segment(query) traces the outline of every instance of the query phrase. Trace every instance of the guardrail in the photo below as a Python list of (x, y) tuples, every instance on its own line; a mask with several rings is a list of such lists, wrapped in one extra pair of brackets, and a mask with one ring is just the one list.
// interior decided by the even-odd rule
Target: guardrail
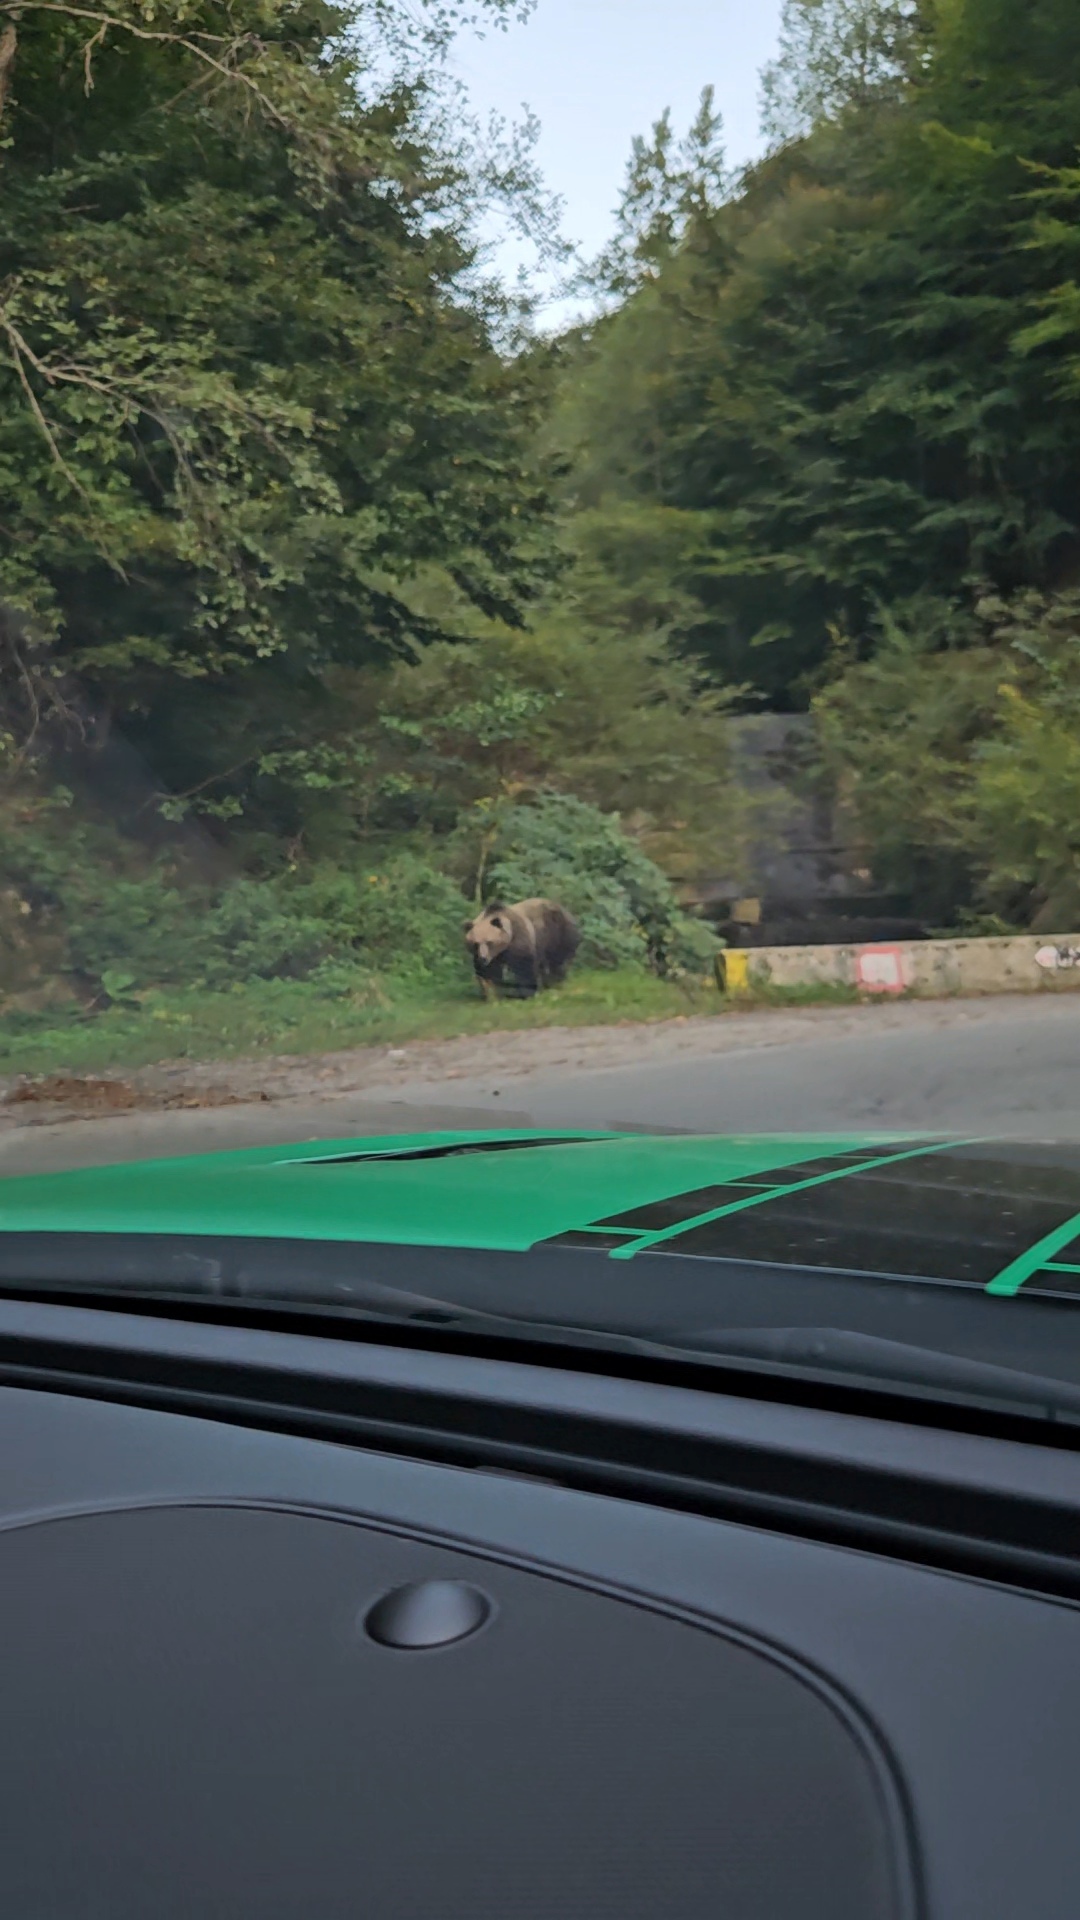
[(921, 995), (928, 997), (1080, 990), (1080, 934), (935, 940), (857, 945), (765, 947), (725, 950), (717, 962), (717, 980), (722, 990), (734, 994), (760, 987), (844, 985), (866, 994)]

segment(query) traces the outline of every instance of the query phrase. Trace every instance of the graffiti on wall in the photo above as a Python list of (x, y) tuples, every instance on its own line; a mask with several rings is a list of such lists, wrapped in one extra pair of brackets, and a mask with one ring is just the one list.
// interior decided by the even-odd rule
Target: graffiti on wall
[(1046, 972), (1073, 970), (1080, 966), (1080, 946), (1065, 945), (1067, 946), (1043, 946), (1035, 954), (1036, 965)]

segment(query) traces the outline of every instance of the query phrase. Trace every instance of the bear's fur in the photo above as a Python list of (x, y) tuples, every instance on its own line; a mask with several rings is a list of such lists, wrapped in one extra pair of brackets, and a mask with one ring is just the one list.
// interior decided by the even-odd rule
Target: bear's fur
[(472, 957), (475, 974), (484, 997), (500, 987), (525, 998), (552, 984), (561, 983), (578, 950), (581, 935), (570, 913), (553, 901), (539, 897), (508, 905), (497, 901), (490, 904), (466, 928), (466, 943)]

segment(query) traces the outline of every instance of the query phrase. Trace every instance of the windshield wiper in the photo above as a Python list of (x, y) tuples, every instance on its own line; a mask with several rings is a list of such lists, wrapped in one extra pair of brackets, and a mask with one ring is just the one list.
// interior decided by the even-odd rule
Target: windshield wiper
[(860, 1385), (893, 1387), (946, 1400), (993, 1401), (1047, 1419), (1080, 1420), (1080, 1388), (1066, 1381), (844, 1329), (803, 1327), (700, 1330), (678, 1338), (678, 1350), (707, 1360), (744, 1362), (804, 1377), (845, 1377)]
[(126, 1285), (115, 1291), (83, 1282), (47, 1281), (4, 1287), (5, 1295), (106, 1307), (112, 1312), (181, 1309), (215, 1319), (316, 1322), (328, 1333), (390, 1335), (395, 1331), (494, 1339), (537, 1349), (557, 1349), (570, 1369), (575, 1358), (607, 1356), (694, 1366), (745, 1378), (748, 1392), (753, 1381), (789, 1381), (794, 1384), (838, 1385), (930, 1402), (1027, 1415), (1032, 1420), (1080, 1424), (1080, 1387), (1067, 1381), (844, 1329), (825, 1327), (720, 1328), (688, 1331), (660, 1328), (645, 1336), (526, 1314), (501, 1313), (367, 1279), (342, 1286), (337, 1300), (230, 1288), (221, 1291), (169, 1286)]

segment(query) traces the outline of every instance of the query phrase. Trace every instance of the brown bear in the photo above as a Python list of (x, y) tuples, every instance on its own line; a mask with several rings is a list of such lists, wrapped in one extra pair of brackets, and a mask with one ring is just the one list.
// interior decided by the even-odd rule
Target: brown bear
[(507, 905), (501, 902), (490, 903), (474, 921), (466, 924), (466, 941), (481, 991), (485, 998), (501, 986), (518, 997), (530, 997), (546, 986), (561, 983), (580, 946), (580, 931), (568, 912), (552, 900), (538, 898)]

